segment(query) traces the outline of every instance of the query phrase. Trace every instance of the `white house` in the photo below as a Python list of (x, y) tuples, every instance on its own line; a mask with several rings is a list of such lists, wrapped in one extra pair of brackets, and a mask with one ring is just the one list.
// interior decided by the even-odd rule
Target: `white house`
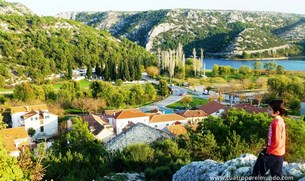
[(224, 111), (225, 106), (220, 103), (219, 103), (215, 101), (212, 101), (206, 104), (204, 104), (198, 108), (198, 109), (203, 111), (209, 115), (216, 116), (220, 116)]
[(188, 122), (187, 118), (181, 116), (177, 114), (164, 114), (162, 115), (152, 115), (150, 119), (149, 124), (150, 126), (155, 128), (160, 129), (162, 130), (168, 126), (178, 124), (186, 124)]
[(20, 153), (24, 146), (25, 147), (29, 146), (29, 142), (30, 142), (28, 134), (24, 127), (19, 127), (15, 128), (11, 128), (0, 130), (0, 135), (2, 135), (2, 142), (4, 147), (10, 156), (14, 156), (17, 157), (21, 154)]
[(11, 114), (12, 126), (13, 128), (21, 126), (24, 126), (24, 121), (21, 116), (31, 111), (44, 111), (48, 112), (48, 108), (46, 104), (43, 104), (39, 105), (24, 106), (12, 107), (11, 110)]
[(178, 114), (186, 118), (187, 120), (188, 118), (189, 123), (194, 124), (198, 123), (199, 122), (204, 121), (204, 119), (208, 117), (208, 114), (201, 110), (187, 110), (181, 113)]
[(135, 124), (140, 122), (141, 123), (148, 125), (149, 125), (149, 116), (146, 114), (137, 110), (122, 110), (117, 112), (113, 111), (113, 114), (110, 116), (109, 114), (108, 117), (109, 123), (114, 126), (116, 134), (117, 134), (121, 133), (123, 129), (131, 123)]
[(27, 131), (31, 128), (35, 129), (35, 134), (31, 137), (36, 138), (45, 138), (49, 137), (58, 133), (58, 116), (53, 114), (49, 113), (46, 105), (34, 105), (36, 106), (31, 106), (19, 107), (11, 108), (12, 125), (13, 129), (15, 127), (24, 126), (26, 131)]

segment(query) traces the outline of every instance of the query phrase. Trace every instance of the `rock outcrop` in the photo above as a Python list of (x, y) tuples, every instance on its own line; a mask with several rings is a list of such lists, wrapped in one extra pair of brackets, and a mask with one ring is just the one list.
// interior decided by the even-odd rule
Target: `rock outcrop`
[(173, 137), (169, 134), (161, 130), (153, 128), (149, 126), (142, 123), (137, 123), (115, 137), (108, 142), (107, 142), (105, 146), (107, 150), (122, 150), (126, 147), (133, 144), (148, 143), (148, 144), (153, 142), (159, 139), (166, 139), (171, 138)]
[[(205, 181), (226, 179), (244, 180), (248, 179), (251, 173), (257, 157), (251, 154), (242, 154), (241, 156), (235, 159), (226, 161), (225, 163), (222, 163), (211, 160), (193, 162), (183, 167), (179, 170), (173, 175), (173, 181), (188, 181), (205, 180)], [(305, 181), (305, 164), (295, 163), (290, 163), (284, 162), (283, 169), (283, 175), (286, 180), (294, 180)], [(270, 173), (267, 172), (268, 179), (271, 179)]]

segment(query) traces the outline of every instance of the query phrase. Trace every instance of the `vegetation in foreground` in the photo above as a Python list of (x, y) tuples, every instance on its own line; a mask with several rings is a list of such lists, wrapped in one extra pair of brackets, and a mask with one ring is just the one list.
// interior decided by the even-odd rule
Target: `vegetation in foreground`
[[(224, 161), (238, 157), (241, 153), (251, 153), (255, 155), (259, 152), (265, 143), (269, 125), (271, 120), (266, 113), (252, 114), (240, 110), (232, 109), (222, 116), (218, 118), (212, 117), (207, 118), (204, 123), (199, 125), (196, 130), (189, 129), (189, 133), (172, 140), (160, 140), (152, 144), (142, 144), (130, 145), (122, 150), (124, 151), (108, 152), (100, 141), (95, 140), (93, 136), (88, 129), (88, 125), (84, 123), (78, 118), (73, 118), (74, 126), (73, 130), (62, 134), (54, 143), (50, 150), (46, 153), (41, 152), (42, 157), (34, 153), (30, 158), (32, 165), (39, 164), (39, 159), (43, 158), (40, 167), (45, 169), (36, 170), (36, 167), (24, 167), (24, 161), (18, 160), (7, 156), (4, 148), (0, 145), (0, 153), (4, 159), (0, 162), (1, 169), (0, 173), (7, 179), (29, 179), (36, 175), (42, 175), (43, 179), (74, 180), (102, 180), (103, 176), (110, 173), (125, 172), (144, 172), (147, 180), (171, 180), (174, 173), (184, 165), (194, 161), (209, 159), (220, 161)], [(296, 120), (286, 117), (285, 120), (287, 127), (287, 143), (285, 161), (292, 162), (299, 162), (304, 163), (305, 153), (305, 122), (302, 120)], [(9, 172), (13, 167), (15, 172)], [(32, 168), (32, 172), (27, 169)]]

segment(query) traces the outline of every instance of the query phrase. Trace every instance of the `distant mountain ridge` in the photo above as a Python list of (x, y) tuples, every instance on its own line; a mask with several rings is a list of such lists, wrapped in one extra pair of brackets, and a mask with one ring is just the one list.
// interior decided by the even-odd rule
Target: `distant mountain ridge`
[(207, 53), (216, 54), (240, 55), (244, 52), (254, 52), (258, 53), (262, 50), (268, 50), (265, 54), (271, 54), (270, 50), (275, 51), (280, 50), (281, 56), (299, 54), (304, 46), (294, 46), (305, 39), (305, 32), (304, 15), (282, 13), (270, 12), (259, 12), (219, 10), (179, 9), (172, 10), (164, 10), (133, 12), (118, 12), (114, 11), (102, 12), (77, 12), (61, 13), (56, 16), (71, 19), (82, 22), (95, 28), (108, 30), (112, 35), (118, 38), (125, 37), (146, 48), (147, 50), (156, 52), (158, 48), (165, 49), (176, 49), (179, 42), (183, 44), (186, 54), (191, 55), (193, 47), (197, 49), (203, 48)]

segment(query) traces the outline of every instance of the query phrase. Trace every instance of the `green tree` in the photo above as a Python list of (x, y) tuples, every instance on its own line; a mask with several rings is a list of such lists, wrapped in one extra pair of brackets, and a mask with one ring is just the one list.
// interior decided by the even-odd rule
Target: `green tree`
[(125, 171), (134, 171), (139, 172), (143, 171), (154, 162), (154, 151), (149, 145), (145, 144), (134, 144), (136, 145), (131, 145), (123, 149), (121, 157), (122, 162)]
[(94, 135), (90, 133), (87, 123), (83, 123), (81, 119), (77, 118), (73, 118), (72, 121), (73, 125), (73, 129), (65, 134), (59, 137), (59, 139), (55, 141), (51, 148), (49, 155), (43, 163), (44, 166), (48, 166), (44, 179), (50, 180), (56, 178), (60, 180), (95, 180), (108, 173), (109, 173), (109, 166), (106, 162), (107, 156), (102, 144), (98, 141), (95, 141)]
[(30, 83), (22, 83), (17, 85), (16, 85), (14, 90), (13, 93), (13, 97), (19, 100), (27, 102), (33, 100), (35, 98), (34, 89), (33, 91), (32, 87)]
[(16, 158), (14, 157), (9, 156), (2, 144), (2, 124), (3, 126), (2, 120), (1, 113), (0, 116), (0, 176), (1, 180), (7, 181), (16, 180), (22, 180), (23, 178), (23, 173), (19, 166)]
[(32, 128), (32, 127), (27, 130), (27, 131), (29, 135), (29, 136), (33, 137), (31, 136), (35, 135), (36, 132), (34, 128)]
[(169, 94), (168, 85), (166, 81), (167, 80), (161, 80), (160, 79), (159, 84), (160, 95), (165, 96), (167, 96)]
[(146, 71), (149, 77), (154, 78), (160, 74), (160, 73), (159, 69), (155, 66), (150, 66), (146, 68)]
[(67, 73), (67, 78), (70, 80), (72, 80), (73, 76), (73, 68), (71, 60), (69, 60), (68, 62), (68, 66), (67, 70), (68, 68)]
[(252, 64), (253, 66), (254, 74), (256, 75), (260, 75), (259, 74), (262, 68), (262, 64), (263, 65), (261, 61), (256, 61)]
[(151, 83), (146, 83), (145, 85), (145, 89), (144, 87), (145, 91), (144, 93), (146, 96), (146, 101), (154, 101), (156, 98), (156, 91), (154, 87)]
[(214, 64), (212, 70), (213, 77), (214, 76), (218, 76), (219, 74), (219, 66), (216, 64)]
[(189, 105), (192, 101), (192, 97), (190, 96), (185, 96), (179, 101), (182, 102), (185, 107), (189, 107)]
[(133, 86), (130, 90), (130, 104), (133, 105), (138, 105), (144, 103), (145, 100), (142, 98), (146, 96), (143, 94), (145, 93), (143, 87), (141, 85), (137, 84)]
[(63, 106), (68, 107), (66, 106), (71, 106), (72, 101), (75, 99), (80, 97), (81, 93), (80, 89), (80, 85), (79, 82), (73, 81), (68, 81), (70, 82), (65, 82), (60, 89), (58, 93), (58, 98), (59, 102), (61, 102)]
[(268, 76), (269, 75), (275, 71), (277, 66), (278, 65), (273, 62), (266, 62), (263, 67), (264, 67), (264, 68), (267, 72)]
[(239, 68), (239, 72), (241, 79), (243, 79), (248, 78), (252, 76), (252, 71), (250, 67), (248, 66), (242, 66)]
[(5, 77), (4, 77), (0, 75), (0, 88), (6, 87), (5, 86), (6, 84)]
[(89, 79), (91, 79), (92, 75), (92, 68), (91, 64), (88, 64), (87, 67), (86, 77)]
[(276, 73), (279, 74), (284, 74), (285, 73), (285, 69), (284, 66), (280, 65), (277, 65), (276, 69)]

